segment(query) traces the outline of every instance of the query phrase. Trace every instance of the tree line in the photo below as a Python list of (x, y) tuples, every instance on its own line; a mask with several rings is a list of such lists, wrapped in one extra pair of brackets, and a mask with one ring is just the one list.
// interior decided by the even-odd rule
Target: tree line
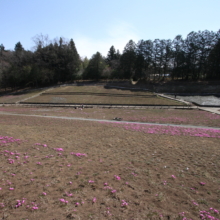
[(49, 41), (47, 36), (39, 35), (34, 38), (34, 40), (36, 45), (34, 51), (26, 51), (20, 42), (15, 45), (14, 51), (5, 50), (3, 45), (0, 46), (1, 65), (0, 69), (1, 83), (1, 87), (5, 88), (9, 87), (13, 88), (26, 87), (35, 87), (49, 85), (71, 81), (75, 79), (78, 72), (81, 64), (81, 60), (76, 48), (75, 44), (73, 40), (67, 41), (62, 38), (54, 40), (54, 42)]
[(29, 51), (25, 50), (20, 42), (17, 43), (13, 51), (5, 49), (3, 44), (0, 45), (0, 79), (1, 87), (7, 88), (8, 87), (14, 88), (31, 86), (29, 87), (35, 87), (60, 83), (69, 82), (79, 79), (93, 80), (108, 79), (131, 79), (160, 80), (164, 80), (167, 76), (173, 80), (179, 79), (186, 80), (220, 80), (220, 30), (216, 32), (205, 30), (206, 31), (190, 32), (185, 39), (179, 34), (172, 40), (157, 39), (153, 40), (141, 40), (136, 43), (131, 39), (124, 48), (122, 54), (112, 46), (110, 48), (106, 57), (99, 52), (95, 53), (90, 59), (80, 57), (77, 50), (73, 39), (69, 40), (62, 38), (57, 39), (52, 42), (48, 38), (48, 36), (38, 35), (34, 37), (35, 47), (33, 51)]
[(112, 46), (109, 51), (106, 60), (112, 72), (112, 76), (122, 78), (130, 78), (139, 79), (141, 78), (150, 80), (162, 80), (168, 76), (174, 80), (176, 79), (189, 80), (209, 80), (220, 79), (220, 30), (217, 32), (207, 31), (192, 32), (187, 35), (186, 39), (183, 39), (181, 35), (177, 35), (173, 40), (155, 39), (154, 41), (150, 40), (141, 40), (136, 44), (132, 39), (127, 43), (121, 56), (116, 52), (114, 47)]

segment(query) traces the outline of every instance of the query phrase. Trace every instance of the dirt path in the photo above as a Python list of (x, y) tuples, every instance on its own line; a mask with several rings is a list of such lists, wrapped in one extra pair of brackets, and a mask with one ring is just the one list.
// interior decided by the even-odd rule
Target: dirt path
[(27, 98), (20, 100), (16, 102), (15, 103), (15, 104), (19, 104), (20, 102), (24, 102), (25, 101), (36, 97), (41, 95), (43, 93), (51, 90), (54, 88), (50, 88), (45, 90), (44, 90), (39, 93), (37, 93), (37, 94)]
[(122, 121), (109, 120), (97, 119), (92, 119), (84, 118), (74, 117), (58, 116), (40, 115), (36, 115), (18, 114), (14, 113), (2, 112), (0, 110), (0, 114), (5, 115), (23, 116), (37, 117), (44, 118), (64, 119), (71, 120), (91, 121), (100, 122), (116, 123), (117, 122), (128, 124), (134, 124), (151, 125), (168, 126), (174, 127), (191, 128), (209, 129), (211, 129), (220, 130), (220, 128), (218, 127), (212, 127), (202, 126), (186, 125), (170, 124), (154, 123), (140, 122)]

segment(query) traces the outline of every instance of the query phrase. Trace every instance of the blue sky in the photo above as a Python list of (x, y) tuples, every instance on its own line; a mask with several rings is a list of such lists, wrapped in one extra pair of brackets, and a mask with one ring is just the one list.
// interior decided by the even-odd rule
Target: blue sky
[(102, 53), (106, 57), (109, 48), (113, 45), (122, 52), (127, 42), (132, 39), (136, 42), (142, 39), (146, 40), (150, 39), (153, 40), (157, 38), (162, 39), (172, 39), (179, 34), (185, 38), (189, 32), (202, 30), (218, 31), (220, 28), (220, 15), (219, 11), (220, 5), (220, 0), (136, 0), (56, 0), (0, 0), (0, 45), (2, 42), (6, 49), (14, 49), (15, 44), (20, 41), (26, 50), (31, 50), (34, 46), (33, 37), (39, 34), (48, 35), (51, 40), (58, 37), (63, 37), (67, 39), (73, 38), (80, 56), (85, 56), (89, 57), (98, 51)]

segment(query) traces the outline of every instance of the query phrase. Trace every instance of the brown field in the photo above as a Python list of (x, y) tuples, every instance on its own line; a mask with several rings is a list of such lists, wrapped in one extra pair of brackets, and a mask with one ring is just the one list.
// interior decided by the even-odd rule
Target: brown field
[[(148, 219), (177, 219), (181, 220), (200, 219), (202, 213), (208, 220), (208, 215), (213, 216), (213, 219), (219, 219), (220, 195), (220, 138), (194, 137), (187, 135), (176, 135), (147, 133), (143, 129), (129, 128), (117, 123), (105, 123), (43, 118), (19, 116), (12, 116), (0, 115), (0, 142), (1, 146), (0, 161), (1, 170), (0, 177), (0, 219), (18, 220), (27, 219), (31, 220), (89, 219), (143, 220)], [(102, 109), (88, 109), (93, 117), (107, 115)], [(174, 110), (162, 113), (156, 112), (156, 116), (170, 117), (174, 115), (182, 115)], [(77, 109), (75, 113), (69, 113), (70, 109), (62, 109), (68, 114), (79, 115), (88, 110)], [(123, 117), (135, 116), (130, 109), (131, 114), (123, 112)], [(42, 109), (48, 114), (58, 114), (54, 111), (45, 111), (49, 109)], [(145, 113), (136, 111), (138, 116)], [(41, 109), (32, 109), (35, 113)], [(215, 134), (218, 130), (210, 130)], [(153, 112), (148, 112), (152, 118)], [(182, 116), (189, 117), (183, 112)], [(119, 112), (115, 116), (120, 117)], [(112, 117), (112, 113), (107, 117)]]
[(108, 108), (110, 109), (102, 108), (83, 108), (85, 109), (69, 107), (64, 108), (52, 107), (45, 108), (35, 107), (6, 106), (4, 107), (0, 107), (0, 111), (4, 112), (20, 114), (36, 115), (49, 116), (58, 116), (77, 117), (91, 119), (100, 119), (111, 120), (115, 118), (122, 118), (123, 121), (140, 122), (162, 123), (163, 124), (167, 123), (170, 124), (195, 125), (199, 126), (220, 127), (220, 115), (216, 115), (211, 113), (196, 109), (134, 109), (124, 108), (120, 109)]
[(35, 90), (31, 90), (27, 91), (23, 90), (22, 92), (22, 90), (17, 92), (18, 93), (13, 92), (15, 93), (5, 94), (0, 96), (0, 103), (6, 103), (4, 104), (11, 103), (15, 103), (22, 100), (33, 96), (38, 94), (39, 93), (43, 91), (43, 89), (37, 89)]
[(134, 104), (141, 105), (184, 105), (183, 103), (176, 101), (164, 98), (159, 97), (152, 93), (145, 91), (139, 91), (127, 89), (128, 90), (116, 89), (107, 89), (103, 86), (66, 86), (64, 87), (59, 87), (51, 90), (45, 94), (25, 101), (26, 103), (30, 102), (39, 103), (66, 103), (89, 104), (122, 104), (127, 105), (131, 104), (136, 105)]
[[(154, 125), (130, 124), (111, 120), (117, 117), (125, 121), (194, 125), (214, 127), (220, 127), (220, 116), (199, 110), (157, 109), (137, 109), (65, 108), (49, 108), (13, 106), (1, 106), (0, 112), (19, 114), (15, 115), (6, 115), (0, 114), (0, 165), (2, 171), (0, 175), (0, 219), (17, 220), (29, 220), (94, 219), (139, 220), (154, 219), (169, 220), (220, 219), (220, 129), (187, 128)], [(43, 95), (26, 101), (53, 102), (71, 102), (88, 103), (141, 104), (177, 105), (182, 103), (156, 97), (150, 92), (113, 89), (106, 89), (102, 86), (66, 86), (50, 90), (48, 95)], [(113, 122), (98, 122), (63, 119), (47, 118), (47, 116), (64, 116), (91, 119), (107, 119)], [(18, 101), (36, 94), (36, 90), (34, 93), (25, 93), (20, 96), (9, 97), (5, 96), (0, 97), (0, 101)], [(29, 115), (36, 115), (45, 117), (34, 117)]]

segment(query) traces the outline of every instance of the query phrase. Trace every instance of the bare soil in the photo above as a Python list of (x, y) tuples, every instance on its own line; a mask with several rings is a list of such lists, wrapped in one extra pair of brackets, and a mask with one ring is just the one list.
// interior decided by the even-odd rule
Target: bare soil
[(3, 107), (0, 107), (0, 111), (7, 112), (22, 114), (29, 114), (51, 116), (62, 116), (75, 117), (97, 119), (102, 119), (111, 120), (115, 118), (120, 118), (125, 121), (138, 122), (144, 122), (176, 124), (189, 125), (205, 126), (214, 127), (220, 127), (220, 115), (213, 114), (208, 112), (196, 109), (134, 109), (124, 108), (120, 109), (108, 108), (110, 109), (102, 108), (78, 108), (76, 109), (72, 107), (61, 108), (53, 107), (44, 108), (36, 107), (19, 107), (21, 106), (14, 107), (7, 106)]
[(122, 220), (129, 219), (200, 219), (201, 212), (208, 213), (216, 219), (219, 219), (220, 195), (220, 157), (219, 138), (214, 138), (151, 134), (145, 133), (140, 130), (131, 130), (105, 123), (76, 121), (18, 116), (12, 116), (0, 115), (0, 142), (1, 146), (0, 161), (1, 172), (0, 177), (0, 219), (20, 220), (25, 219), (33, 220), (46, 219), (118, 219)]
[(138, 91), (129, 89), (129, 88), (125, 90), (121, 89), (110, 88), (106, 88), (103, 86), (98, 86), (70, 86), (60, 87), (50, 90), (50, 92), (45, 93), (40, 96), (25, 101), (26, 104), (31, 102), (38, 103), (66, 103), (89, 104), (122, 104), (127, 105), (131, 104), (136, 105), (134, 104), (141, 105), (185, 105), (184, 103), (177, 101), (159, 97), (153, 93), (145, 91)]
[(10, 93), (1, 95), (0, 98), (0, 103), (15, 103), (22, 100), (33, 96), (36, 95), (44, 90), (45, 89), (35, 89), (31, 90), (23, 90)]

